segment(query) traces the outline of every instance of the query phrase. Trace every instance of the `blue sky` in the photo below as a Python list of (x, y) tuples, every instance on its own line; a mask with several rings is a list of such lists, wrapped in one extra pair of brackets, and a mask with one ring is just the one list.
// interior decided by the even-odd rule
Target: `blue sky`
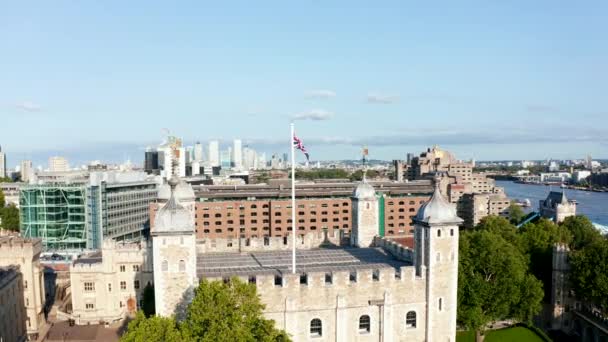
[(402, 1), (216, 1), (178, 2), (132, 1), (76, 2), (53, 1), (49, 2), (11, 2), (0, 5), (0, 143), (14, 166), (23, 157), (43, 162), (51, 154), (67, 155), (72, 160), (102, 159), (110, 161), (141, 160), (145, 146), (160, 143), (163, 127), (190, 142), (239, 137), (261, 151), (284, 152), (291, 118), (298, 117), (297, 130), (315, 159), (357, 159), (361, 144), (369, 145), (370, 157), (384, 159), (405, 158), (406, 152), (418, 152), (435, 143), (455, 152), (458, 157), (484, 159), (533, 159), (582, 157), (589, 153), (596, 157), (608, 157), (608, 109), (607, 105), (608, 49), (604, 35), (608, 32), (608, 2), (524, 1), (473, 1), (417, 3)]

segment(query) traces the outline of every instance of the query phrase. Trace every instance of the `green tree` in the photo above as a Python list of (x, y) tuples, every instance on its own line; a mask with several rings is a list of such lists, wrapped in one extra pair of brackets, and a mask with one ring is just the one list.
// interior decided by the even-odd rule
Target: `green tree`
[(264, 307), (256, 293), (255, 285), (246, 283), (235, 277), (229, 282), (210, 282), (203, 280), (196, 290), (194, 299), (188, 307), (187, 315), (181, 326), (183, 333), (194, 341), (285, 341), (289, 340), (285, 332), (274, 328), (274, 322), (263, 317), (262, 312)]
[(514, 246), (497, 231), (485, 230), (464, 232), (461, 236), (460, 245), (458, 291), (458, 320), (460, 325), (468, 329), (475, 330), (477, 342), (483, 340), (483, 333), (488, 323), (503, 319), (512, 319), (529, 322), (535, 314), (540, 311), (543, 294), (541, 282), (528, 272), (527, 258)]
[(523, 251), (530, 257), (530, 270), (538, 279), (542, 281), (545, 295), (545, 302), (550, 299), (552, 276), (552, 260), (553, 246), (557, 243), (569, 243), (572, 238), (570, 232), (564, 228), (556, 225), (551, 221), (544, 218), (535, 223), (528, 223), (519, 229), (520, 240)]
[(6, 206), (5, 196), (1, 188), (0, 190), (0, 210)]
[(519, 224), (525, 216), (525, 214), (522, 208), (514, 202), (511, 202), (511, 203), (509, 207), (509, 218), (511, 223), (514, 224)]
[(593, 242), (580, 250), (571, 253), (571, 268), (570, 281), (577, 296), (587, 301), (592, 302), (601, 307), (605, 313), (608, 311), (608, 275), (608, 240), (604, 238)]
[(154, 316), (147, 318), (143, 312), (139, 311), (137, 314), (135, 319), (129, 323), (127, 331), (120, 339), (121, 342), (180, 342), (185, 340), (177, 324), (173, 318), (166, 318), (158, 316)]
[(572, 240), (569, 247), (574, 250), (578, 250), (584, 247), (602, 239), (601, 233), (595, 228), (590, 220), (585, 215), (569, 216), (561, 223), (561, 227), (563, 227), (570, 232), (572, 236)]
[(7, 207), (0, 208), (0, 216), (2, 223), (2, 228), (13, 231), (19, 231), (19, 227), (20, 223), (19, 218), (19, 210), (13, 203)]
[(142, 300), (143, 298), (143, 305), (142, 310), (146, 317), (149, 317), (155, 315), (155, 297), (154, 288), (152, 285), (148, 283), (145, 287), (143, 291)]
[(256, 285), (246, 283), (237, 278), (232, 278), (230, 282), (210, 282), (204, 279), (196, 289), (194, 298), (187, 308), (186, 318), (179, 324), (172, 318), (161, 318), (157, 316), (146, 318), (144, 313), (140, 311), (135, 320), (129, 324), (127, 333), (120, 340), (124, 342), (187, 341), (245, 341), (286, 342), (291, 341), (284, 331), (276, 329), (273, 321), (264, 318), (262, 312), (264, 307), (256, 293)]
[(475, 226), (475, 230), (489, 231), (500, 235), (504, 238), (510, 243), (519, 248), (520, 248), (520, 239), (518, 235), (516, 226), (509, 222), (506, 218), (494, 215), (490, 215), (483, 218), (477, 226)]

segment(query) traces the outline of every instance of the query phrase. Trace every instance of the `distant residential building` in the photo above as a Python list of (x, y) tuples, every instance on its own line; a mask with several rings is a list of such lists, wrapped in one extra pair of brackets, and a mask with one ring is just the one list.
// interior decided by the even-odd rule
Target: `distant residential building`
[(74, 319), (76, 324), (95, 324), (101, 321), (110, 323), (124, 318), (142, 308), (144, 288), (149, 284), (153, 285), (152, 257), (148, 243), (143, 241), (135, 243), (121, 243), (110, 240), (105, 240), (101, 251), (93, 252), (83, 256), (73, 262), (70, 268), (70, 282), (72, 291), (72, 312), (66, 312), (69, 318)]
[(494, 179), (489, 178), (483, 174), (473, 173), (474, 163), (459, 161), (449, 152), (435, 146), (413, 158), (407, 173), (409, 179), (427, 179), (436, 175), (440, 175), (440, 189), (450, 202), (456, 204), (459, 217), (464, 218), (464, 227), (471, 227), (477, 224), (484, 217), (490, 215), (507, 216), (510, 201), (502, 188), (496, 187)]
[(587, 181), (586, 180), (590, 175), (591, 177), (591, 171), (589, 170), (577, 170), (572, 173), (572, 176), (571, 181), (576, 184), (582, 182), (583, 180)]
[[(232, 150), (233, 149), (229, 148), (226, 150), (221, 151), (221, 156), (220, 161), (221, 159), (221, 164), (220, 164), (223, 169), (230, 169), (232, 166), (232, 159), (231, 152)], [(214, 165), (212, 164), (212, 166), (216, 166)]]
[(393, 164), (395, 176), (394, 180), (398, 182), (403, 182), (407, 175), (405, 170), (407, 169), (407, 164), (406, 164), (401, 160), (393, 160)]
[(238, 170), (242, 169), (243, 166), (242, 143), (240, 139), (235, 139), (233, 142), (233, 148), (232, 159), (233, 167)]
[(551, 172), (547, 173), (540, 173), (540, 182), (547, 183), (564, 183), (570, 180), (572, 176), (569, 172)]
[(602, 172), (598, 172), (592, 173), (590, 177), (589, 178), (589, 183), (594, 186), (607, 187), (608, 187), (608, 170), (603, 170)]
[(24, 298), (22, 294), (24, 290), (22, 285), (23, 283), (22, 275), (18, 267), (13, 266), (7, 267), (0, 267), (0, 341), (26, 341), (27, 337), (26, 326), (26, 319), (27, 315), (25, 309)]
[(101, 247), (101, 242), (105, 237), (120, 240), (130, 240), (137, 239), (146, 234), (149, 228), (148, 206), (157, 199), (157, 184), (153, 180), (149, 180), (143, 172), (128, 172), (108, 171), (100, 172), (83, 173), (80, 178), (71, 178), (63, 182), (53, 180), (46, 182), (40, 180), (36, 183), (25, 185), (20, 188), (21, 234), (27, 237), (42, 237), (44, 248), (49, 250), (62, 249), (97, 249)]
[(213, 140), (209, 142), (208, 149), (208, 160), (213, 168), (214, 165), (215, 166), (220, 166), (220, 158), (219, 141), (215, 140)]
[[(42, 245), (40, 239), (28, 239), (20, 237), (10, 236), (0, 237), (0, 267), (4, 267), (16, 265), (20, 274), (22, 283), (22, 289), (16, 294), (22, 298), (16, 301), (22, 302), (25, 307), (25, 317), (20, 321), (12, 321), (18, 324), (24, 323), (29, 340), (36, 340), (46, 324), (44, 309), (46, 297), (43, 278), (43, 270), (40, 264), (40, 254), (42, 250)], [(1, 311), (8, 306), (0, 305), (0, 313)], [(0, 319), (0, 328), (4, 321)]]
[(0, 178), (8, 177), (7, 176), (7, 167), (6, 156), (5, 152), (2, 151), (2, 147), (0, 145)]
[(196, 161), (202, 162), (204, 159), (203, 149), (203, 145), (199, 142), (196, 142), (193, 153), (193, 160)]
[(27, 183), (31, 180), (33, 173), (32, 161), (28, 160), (22, 160), (20, 164), (20, 167), (21, 181)]
[(545, 200), (540, 200), (539, 207), (539, 211), (541, 216), (548, 218), (552, 220), (557, 223), (561, 222), (567, 217), (576, 215), (576, 204), (568, 200), (564, 192), (551, 191), (548, 196)]
[(54, 172), (64, 172), (69, 171), (69, 166), (68, 161), (66, 158), (58, 156), (53, 156), (49, 158), (49, 171)]

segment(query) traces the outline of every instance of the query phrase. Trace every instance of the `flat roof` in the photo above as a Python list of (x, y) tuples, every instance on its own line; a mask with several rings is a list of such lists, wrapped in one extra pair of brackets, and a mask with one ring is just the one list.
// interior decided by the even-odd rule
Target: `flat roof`
[[(305, 250), (297, 250), (296, 255), (298, 273), (321, 272), (354, 271), (366, 269), (399, 268), (403, 266), (411, 266), (411, 263), (399, 260), (380, 248), (360, 248), (349, 247), (345, 248), (321, 248)], [(291, 249), (282, 251), (261, 251), (242, 253), (205, 253), (197, 255), (197, 274), (199, 278), (208, 277), (219, 277), (242, 276), (265, 274), (286, 274), (291, 273), (292, 253)]]
[(102, 261), (102, 252), (100, 251), (96, 251), (83, 256), (82, 256), (78, 258), (74, 261), (74, 265), (83, 264), (90, 264), (101, 263)]

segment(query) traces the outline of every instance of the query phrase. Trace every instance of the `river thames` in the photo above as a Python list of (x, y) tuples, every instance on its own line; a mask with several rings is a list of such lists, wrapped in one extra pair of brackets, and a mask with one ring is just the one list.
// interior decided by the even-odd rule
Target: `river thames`
[(582, 214), (587, 216), (592, 222), (604, 225), (608, 225), (608, 193), (604, 193), (584, 191), (568, 189), (561, 189), (557, 186), (536, 185), (515, 183), (511, 181), (496, 181), (496, 185), (504, 188), (507, 195), (512, 199), (519, 199), (517, 200), (530, 199), (532, 206), (532, 210), (538, 211), (539, 200), (546, 198), (550, 190), (559, 191), (564, 190), (568, 199), (577, 201), (577, 214)]

